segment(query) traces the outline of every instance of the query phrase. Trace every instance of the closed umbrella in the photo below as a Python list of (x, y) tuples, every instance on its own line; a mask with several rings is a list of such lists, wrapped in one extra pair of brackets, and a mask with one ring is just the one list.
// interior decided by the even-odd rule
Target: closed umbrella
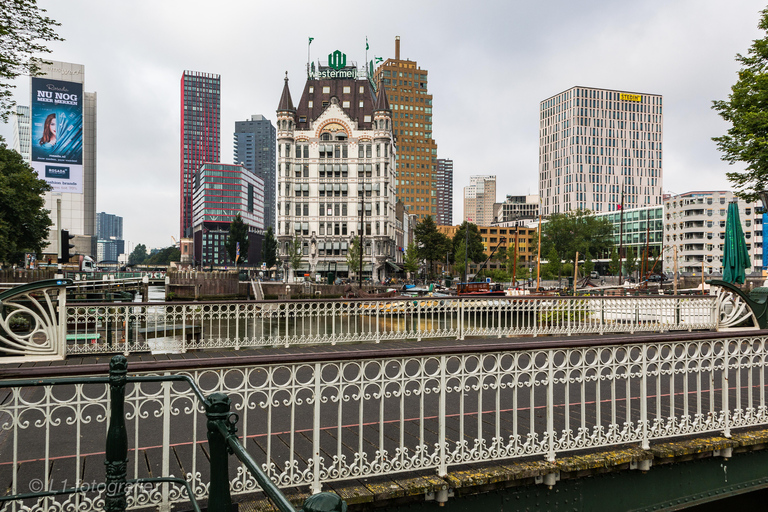
[(740, 221), (737, 202), (730, 202), (728, 208), (725, 235), (725, 244), (723, 258), (723, 280), (730, 283), (744, 284), (746, 276), (745, 269), (752, 267)]

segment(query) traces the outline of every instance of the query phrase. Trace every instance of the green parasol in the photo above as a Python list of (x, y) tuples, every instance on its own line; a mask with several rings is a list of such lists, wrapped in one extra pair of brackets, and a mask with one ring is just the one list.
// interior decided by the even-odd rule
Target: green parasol
[(723, 280), (730, 283), (744, 284), (746, 276), (745, 269), (752, 267), (749, 253), (747, 249), (744, 234), (741, 225), (737, 203), (734, 201), (729, 204), (727, 216), (725, 235), (725, 244), (723, 256)]

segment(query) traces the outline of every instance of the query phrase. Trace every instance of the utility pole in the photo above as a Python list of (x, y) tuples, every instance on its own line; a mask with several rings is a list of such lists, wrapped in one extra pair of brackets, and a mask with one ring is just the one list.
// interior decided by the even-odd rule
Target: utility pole
[(677, 295), (678, 291), (678, 270), (677, 249), (677, 245), (673, 245), (674, 261), (674, 295)]
[(623, 260), (623, 219), (624, 209), (623, 205), (624, 197), (624, 184), (622, 184), (621, 198), (619, 207), (620, 209), (620, 233), (619, 256), (620, 261), (619, 276), (619, 286), (622, 286)]
[(540, 274), (541, 258), (541, 239), (542, 225), (541, 200), (540, 198), (539, 211), (539, 219), (537, 228), (538, 230), (538, 235), (537, 258), (537, 288), (536, 286), (537, 293), (540, 289), (540, 280), (541, 272)]
[(465, 224), (465, 280), (464, 278), (465, 283), (468, 282), (468, 241), (469, 221), (472, 220), (468, 218)]

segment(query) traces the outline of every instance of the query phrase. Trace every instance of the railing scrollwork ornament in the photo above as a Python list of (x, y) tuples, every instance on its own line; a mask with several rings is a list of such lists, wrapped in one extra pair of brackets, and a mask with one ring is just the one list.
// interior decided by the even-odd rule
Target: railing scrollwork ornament
[(723, 287), (718, 287), (715, 313), (717, 317), (719, 329), (730, 328), (736, 327), (751, 318), (755, 327), (757, 327), (757, 321), (749, 304), (739, 295), (730, 290)]
[[(72, 281), (68, 279), (54, 279), (25, 284), (0, 293), (0, 356), (18, 356), (30, 358), (51, 359), (64, 358), (66, 345), (66, 326), (65, 313), (66, 286), (71, 285)], [(7, 358), (3, 362), (10, 362)]]

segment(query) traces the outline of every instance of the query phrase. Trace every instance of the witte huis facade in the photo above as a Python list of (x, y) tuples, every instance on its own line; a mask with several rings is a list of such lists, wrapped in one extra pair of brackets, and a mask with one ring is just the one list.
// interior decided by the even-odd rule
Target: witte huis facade
[[(384, 279), (394, 266), (397, 248), (396, 237), (396, 153), (392, 129), (391, 111), (383, 88), (378, 94), (369, 80), (359, 78), (356, 67), (312, 68), (297, 107), (292, 104), (287, 77), (277, 113), (278, 177), (278, 227), (279, 256), (285, 270), (289, 269), (288, 246), (298, 238), (302, 249), (302, 263), (293, 273), (315, 275), (333, 271), (342, 276), (349, 272), (347, 258), (353, 239), (363, 231), (363, 274), (377, 280)], [(339, 51), (334, 64), (341, 62)]]

